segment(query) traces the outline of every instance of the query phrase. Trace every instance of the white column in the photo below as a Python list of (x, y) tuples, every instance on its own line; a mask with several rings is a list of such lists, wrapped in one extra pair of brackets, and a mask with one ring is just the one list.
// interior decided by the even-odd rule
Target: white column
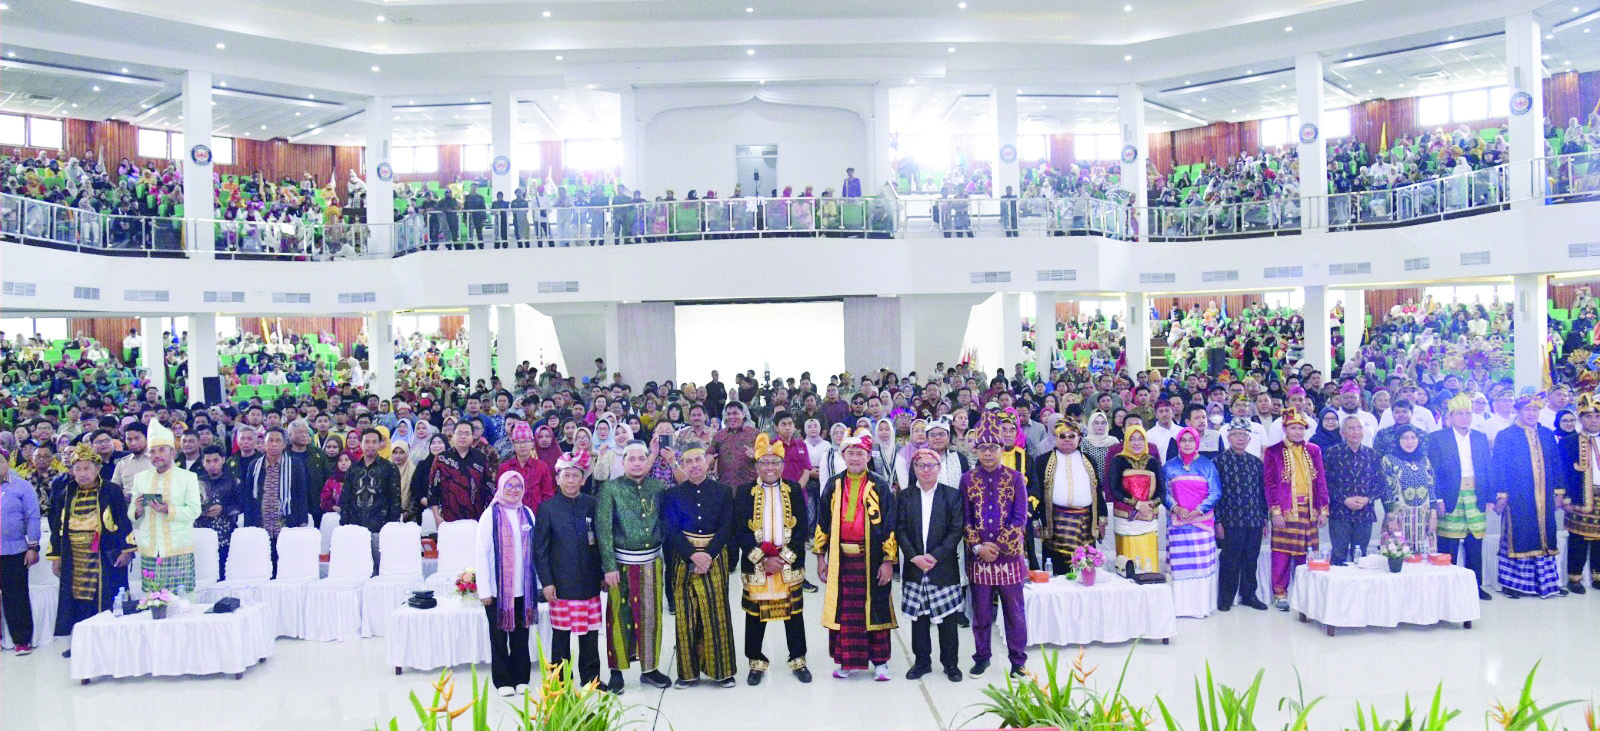
[(1330, 341), (1328, 294), (1326, 285), (1308, 285), (1303, 288), (1303, 315), (1305, 323), (1305, 338), (1302, 362), (1309, 362), (1326, 377), (1329, 375)]
[(367, 320), (368, 348), (369, 357), (367, 367), (369, 389), (383, 399), (391, 399), (396, 391), (396, 374), (393, 317), (392, 311), (380, 310), (373, 313)]
[[(1345, 315), (1344, 338), (1344, 359), (1348, 361), (1360, 356), (1361, 342), (1364, 335), (1366, 311), (1365, 290), (1348, 289), (1341, 292)], [(1331, 380), (1331, 373), (1326, 380)]]
[(1548, 336), (1547, 302), (1549, 276), (1534, 274), (1513, 275), (1514, 301), (1513, 329), (1514, 369), (1515, 385), (1519, 391), (1527, 386), (1543, 390), (1545, 366), (1544, 345)]
[(394, 197), (393, 181), (382, 181), (377, 173), (380, 163), (391, 163), (392, 125), (393, 116), (391, 104), (387, 98), (379, 96), (367, 100), (364, 117), (367, 135), (365, 152), (366, 220), (369, 227), (369, 252), (380, 254), (393, 251), (395, 239), (392, 226), (394, 219), (393, 203)]
[(917, 370), (916, 357), (916, 309), (911, 296), (901, 294), (898, 298), (898, 309), (900, 336), (900, 353), (898, 373), (902, 376), (913, 371)]
[[(621, 365), (620, 326), (618, 307), (617, 302), (610, 302), (603, 305), (602, 318), (604, 325), (604, 333), (605, 363), (608, 373), (617, 373)], [(623, 373), (624, 382), (629, 383), (634, 374)], [(642, 382), (635, 384), (636, 388), (642, 388)]]
[[(511, 90), (497, 90), (491, 93), (491, 127), (492, 149), (491, 160), (503, 155), (512, 163), (505, 173), (493, 172), (491, 163), (492, 187), (495, 193), (504, 193), (507, 201), (511, 200), (518, 181), (520, 167), (517, 154), (518, 142), (518, 124), (516, 102)], [(493, 203), (492, 196), (488, 202)]]
[(1002, 365), (1010, 377), (1019, 378), (1018, 367), (1023, 358), (1023, 339), (1021, 307), (1021, 295), (1017, 293), (1001, 293), (1001, 307)]
[(1057, 292), (1034, 292), (1035, 302), (1035, 349), (1034, 353), (1036, 370), (1042, 380), (1048, 381), (1055, 352), (1056, 312)]
[(208, 258), (214, 247), (214, 226), (195, 223), (215, 219), (213, 169), (212, 164), (196, 164), (190, 154), (197, 145), (212, 147), (212, 77), (209, 72), (190, 70), (184, 73), (181, 84), (181, 104), (183, 116), (183, 149), (173, 151), (182, 168), (182, 187), (186, 227), (184, 244), (194, 258)]
[[(991, 95), (996, 136), (996, 149), (985, 151), (988, 155), (993, 155), (995, 160), (994, 195), (998, 198), (1008, 186), (1020, 197), (1020, 151), (1010, 162), (1000, 159), (999, 150), (1004, 149), (1009, 145), (1014, 151), (1018, 148), (1017, 84), (996, 84)], [(1016, 363), (1008, 363), (1008, 368)]]
[(516, 394), (516, 380), (515, 375), (517, 367), (520, 362), (517, 340), (517, 322), (516, 305), (497, 306), (497, 343), (498, 357), (496, 373), (505, 388)]
[(1322, 136), (1324, 99), (1323, 63), (1320, 55), (1314, 52), (1298, 54), (1295, 58), (1295, 79), (1301, 127), (1310, 122), (1318, 131), (1316, 138), (1307, 143), (1300, 137), (1298, 128), (1289, 131), (1299, 143), (1300, 196), (1302, 225), (1308, 228), (1317, 226), (1326, 221), (1326, 194), (1328, 189), (1325, 141)]
[(873, 89), (873, 113), (868, 125), (870, 152), (868, 173), (863, 176), (864, 186), (863, 195), (871, 195), (885, 183), (893, 182), (897, 179), (891, 156), (891, 144), (893, 133), (889, 87), (884, 83), (877, 83)]
[(1137, 151), (1137, 159), (1131, 163), (1121, 163), (1121, 187), (1130, 194), (1134, 209), (1137, 240), (1144, 241), (1147, 236), (1146, 208), (1148, 204), (1146, 166), (1148, 155), (1148, 138), (1145, 126), (1145, 101), (1142, 90), (1138, 84), (1126, 83), (1118, 86), (1121, 133), (1124, 149), (1131, 144)]
[(140, 366), (147, 374), (149, 385), (155, 386), (165, 399), (166, 372), (164, 354), (166, 340), (161, 336), (168, 320), (160, 317), (143, 317), (141, 321), (141, 361)]
[(1131, 292), (1124, 295), (1125, 305), (1122, 320), (1126, 332), (1125, 341), (1126, 366), (1130, 377), (1135, 376), (1141, 371), (1148, 369), (1150, 360), (1149, 296), (1142, 292)]
[[(1513, 201), (1524, 199), (1519, 203), (1513, 203), (1513, 207), (1541, 205), (1543, 198), (1534, 192), (1533, 160), (1546, 155), (1542, 124), (1544, 115), (1542, 87), (1543, 70), (1541, 29), (1537, 18), (1531, 13), (1520, 13), (1506, 18), (1506, 64), (1509, 87), (1513, 98), (1521, 91), (1531, 96), (1531, 106), (1525, 114), (1513, 114), (1508, 110), (1489, 110), (1492, 116), (1507, 115), (1510, 141), (1510, 196)], [(1562, 125), (1564, 120), (1553, 120), (1553, 124)], [(1542, 305), (1538, 308), (1542, 317), (1544, 309)]]
[(489, 305), (475, 305), (468, 308), (468, 325), (469, 333), (468, 348), (470, 391), (477, 388), (477, 384), (481, 379), (487, 386), (491, 373), (491, 326)]
[(642, 165), (642, 129), (638, 121), (636, 91), (634, 87), (628, 86), (620, 90), (621, 178), (619, 182), (633, 190), (641, 190), (644, 185)]
[(187, 358), (188, 372), (186, 384), (187, 391), (186, 404), (205, 401), (204, 377), (217, 377), (219, 364), (216, 313), (191, 313), (187, 319), (187, 328), (189, 333)]

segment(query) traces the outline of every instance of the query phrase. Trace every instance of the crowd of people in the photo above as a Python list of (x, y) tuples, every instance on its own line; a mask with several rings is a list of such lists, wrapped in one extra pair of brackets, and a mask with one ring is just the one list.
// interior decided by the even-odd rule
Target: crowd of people
[[(838, 679), (860, 671), (888, 681), (889, 630), (906, 621), (912, 629), (912, 679), (933, 672), (935, 629), (940, 670), (952, 680), (984, 675), (992, 663), (991, 628), (1004, 622), (1007, 668), (1017, 674), (1028, 662), (1022, 587), (1032, 571), (1073, 572), (1088, 567), (1087, 551), (1111, 533), (1115, 569), (1171, 581), (1179, 615), (1198, 618), (1242, 604), (1259, 610), (1255, 568), (1264, 539), (1271, 554), (1271, 605), (1285, 611), (1294, 569), (1316, 553), (1345, 564), (1379, 543), (1450, 554), (1484, 579), (1479, 547), (1491, 511), (1506, 525), (1495, 573), (1506, 597), (1550, 597), (1600, 586), (1600, 498), (1600, 409), (1586, 365), (1567, 363), (1546, 392), (1515, 389), (1508, 378), (1420, 359), (1411, 324), (1444, 336), (1457, 320), (1444, 308), (1406, 304), (1395, 313), (1395, 341), (1382, 379), (1361, 366), (1329, 375), (1270, 345), (1247, 366), (1167, 373), (1071, 363), (1035, 378), (940, 364), (927, 374), (879, 372), (765, 380), (748, 371), (725, 383), (630, 383), (600, 360), (586, 377), (523, 363), (510, 384), (446, 382), (425, 368), (386, 399), (352, 382), (330, 381), (321, 393), (188, 406), (147, 389), (109, 400), (96, 383), (5, 392), (16, 421), (0, 437), (4, 455), (0, 569), (5, 619), (21, 653), (32, 649), (26, 566), (49, 558), (62, 582), (56, 636), (107, 607), (137, 560), (147, 581), (175, 589), (193, 588), (192, 528), (217, 530), (222, 553), (238, 525), (259, 526), (272, 536), (332, 512), (375, 533), (389, 522), (479, 520), (478, 586), (494, 646), (493, 683), (507, 694), (531, 682), (526, 642), (539, 602), (549, 603), (556, 661), (570, 659), (570, 635), (578, 635), (576, 666), (583, 681), (600, 680), (599, 633), (606, 634), (607, 689), (621, 693), (634, 660), (646, 686), (672, 685), (660, 647), (663, 610), (675, 613), (677, 685), (735, 685), (734, 602), (744, 615), (745, 682), (760, 684), (772, 669), (762, 643), (767, 622), (785, 623), (787, 669), (801, 682), (811, 681), (801, 607), (816, 591)], [(273, 368), (299, 372), (294, 345), (243, 340), (230, 346)], [(962, 626), (974, 632), (974, 662), (964, 673), (955, 652)], [(1564, 577), (1555, 532), (1562, 521), (1568, 532)], [(1173, 323), (1224, 321), (1191, 309)], [(427, 341), (399, 346), (426, 364)]]

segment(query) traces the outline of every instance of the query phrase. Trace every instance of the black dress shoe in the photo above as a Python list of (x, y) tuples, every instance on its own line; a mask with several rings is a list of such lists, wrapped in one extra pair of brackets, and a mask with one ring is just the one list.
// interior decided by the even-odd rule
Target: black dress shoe
[(1502, 594), (1511, 599), (1518, 599), (1522, 597), (1522, 593), (1509, 589), (1502, 589)]
[(679, 678), (674, 684), (674, 687), (678, 689), (685, 689), (694, 687), (699, 683), (698, 679)]
[(811, 672), (805, 664), (803, 659), (791, 661), (790, 666), (795, 677), (802, 683), (811, 683), (813, 677)]
[(1029, 677), (1024, 665), (1012, 665), (1009, 673), (1011, 678), (1016, 679), (1021, 679)]
[(1242, 605), (1254, 609), (1264, 611), (1268, 609), (1268, 606), (1257, 598), (1251, 597), (1239, 603)]
[(807, 593), (814, 593), (819, 590), (817, 586), (808, 580), (803, 582), (802, 587), (803, 591)]
[(1566, 589), (1559, 589), (1557, 593), (1553, 596), (1562, 597), (1568, 596), (1570, 592)]
[(64, 658), (71, 658), (71, 650), (69, 649), (62, 652), (61, 655)]
[(905, 676), (906, 680), (917, 680), (931, 672), (931, 667), (920, 664), (916, 664), (909, 669)]
[(1580, 581), (1572, 581), (1567, 584), (1567, 589), (1570, 593), (1582, 595), (1586, 593), (1586, 590)]
[(658, 670), (640, 674), (640, 683), (659, 689), (664, 689), (672, 685), (672, 681), (665, 675)]
[(945, 674), (948, 680), (952, 682), (960, 682), (964, 677), (959, 668), (945, 668)]
[(607, 691), (615, 695), (619, 695), (624, 692), (625, 682), (622, 672), (617, 670), (611, 671), (609, 680), (605, 687)]
[(963, 612), (954, 614), (956, 625), (961, 628), (966, 628), (970, 627), (970, 620), (966, 614)]
[(1487, 601), (1492, 600), (1492, 595), (1488, 592), (1481, 588), (1478, 588), (1478, 597), (1480, 600)]
[(747, 684), (751, 686), (759, 685), (764, 677), (766, 671), (751, 669), (747, 676)]
[(1217, 610), (1223, 612), (1230, 611), (1232, 607), (1232, 603), (1227, 603), (1219, 602), (1217, 606)]
[(727, 678), (716, 681), (717, 688), (732, 688), (736, 686), (736, 680), (732, 677)]
[(976, 660), (970, 671), (970, 675), (975, 678), (980, 677), (986, 672), (990, 665), (990, 660)]

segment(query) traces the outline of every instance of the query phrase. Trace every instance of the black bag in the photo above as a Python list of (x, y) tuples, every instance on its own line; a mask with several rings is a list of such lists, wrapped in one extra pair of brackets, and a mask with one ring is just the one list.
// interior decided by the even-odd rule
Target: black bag
[(213, 606), (207, 613), (218, 614), (231, 613), (237, 610), (240, 606), (240, 600), (234, 597), (224, 597), (216, 602)]
[(418, 590), (412, 592), (412, 596), (407, 601), (407, 605), (413, 608), (422, 609), (429, 609), (437, 606), (437, 600), (433, 598), (433, 590)]

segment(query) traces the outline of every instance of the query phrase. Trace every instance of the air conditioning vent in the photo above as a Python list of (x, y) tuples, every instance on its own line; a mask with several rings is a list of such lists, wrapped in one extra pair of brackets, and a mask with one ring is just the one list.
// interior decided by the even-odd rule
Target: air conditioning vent
[(29, 297), (36, 296), (36, 283), (15, 282), (7, 281), (3, 283), (3, 294), (7, 296), (25, 296)]
[(1147, 272), (1139, 274), (1140, 284), (1166, 284), (1175, 283), (1176, 278), (1175, 273), (1169, 272), (1161, 272), (1157, 273)]
[(468, 296), (500, 295), (508, 294), (509, 290), (509, 283), (481, 283), (481, 284), (468, 284)]
[(207, 303), (243, 303), (245, 300), (245, 294), (241, 291), (203, 291), (203, 301)]
[(1037, 281), (1044, 282), (1067, 282), (1076, 281), (1076, 270), (1037, 270)]
[(350, 304), (373, 303), (376, 301), (376, 297), (375, 292), (351, 292), (347, 293), (338, 293), (338, 304)]
[(1464, 266), (1488, 265), (1491, 261), (1491, 252), (1487, 251), (1481, 251), (1479, 252), (1464, 252), (1460, 254), (1460, 264)]
[(73, 298), (83, 300), (100, 300), (100, 292), (99, 288), (91, 287), (80, 287), (74, 287), (74, 291)]
[(1586, 243), (1570, 244), (1568, 247), (1568, 254), (1569, 258), (1600, 257), (1600, 242), (1594, 243)]
[(1351, 263), (1329, 264), (1329, 275), (1343, 275), (1370, 274), (1372, 270), (1371, 262), (1360, 262), (1358, 263)]
[(1265, 278), (1269, 279), (1288, 278), (1298, 278), (1303, 277), (1303, 266), (1286, 266), (1284, 267), (1266, 267), (1263, 272)]
[(541, 294), (568, 293), (575, 293), (579, 292), (579, 281), (542, 281), (537, 283), (537, 292)]
[(167, 302), (170, 298), (170, 293), (166, 290), (125, 290), (124, 295), (124, 300), (131, 302)]
[(1418, 257), (1404, 260), (1404, 271), (1417, 271), (1430, 269), (1431, 263), (1429, 257)]
[(1218, 270), (1216, 271), (1208, 271), (1202, 272), (1202, 282), (1216, 282), (1237, 281), (1240, 273), (1236, 270)]
[(974, 284), (1010, 283), (1011, 279), (1011, 271), (980, 271), (980, 272), (970, 272), (970, 281)]
[(302, 292), (274, 292), (272, 295), (272, 304), (311, 304), (311, 297), (310, 293)]

